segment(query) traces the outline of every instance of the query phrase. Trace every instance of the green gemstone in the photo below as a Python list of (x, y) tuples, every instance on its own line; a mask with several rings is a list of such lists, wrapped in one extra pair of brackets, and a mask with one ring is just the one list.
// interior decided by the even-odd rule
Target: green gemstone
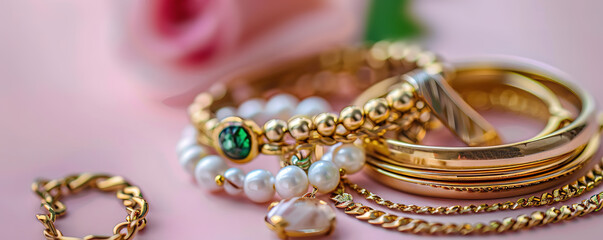
[(239, 126), (228, 126), (223, 129), (219, 134), (219, 138), (220, 146), (224, 154), (228, 157), (234, 160), (239, 160), (244, 159), (250, 155), (251, 149), (251, 136), (247, 130), (243, 127)]

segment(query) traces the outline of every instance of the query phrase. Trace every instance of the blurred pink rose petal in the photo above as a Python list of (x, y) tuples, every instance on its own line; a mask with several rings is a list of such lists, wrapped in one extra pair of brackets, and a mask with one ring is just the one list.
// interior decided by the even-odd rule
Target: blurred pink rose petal
[(127, 48), (133, 57), (134, 63), (138, 65), (150, 84), (146, 84), (153, 96), (163, 99), (170, 97), (169, 104), (180, 105), (188, 103), (196, 93), (208, 88), (213, 82), (227, 74), (261, 67), (285, 59), (313, 53), (333, 45), (357, 41), (364, 21), (364, 7), (367, 1), (325, 0), (291, 0), (287, 1), (271, 0), (155, 0), (131, 2), (126, 13), (125, 33), (127, 42)]

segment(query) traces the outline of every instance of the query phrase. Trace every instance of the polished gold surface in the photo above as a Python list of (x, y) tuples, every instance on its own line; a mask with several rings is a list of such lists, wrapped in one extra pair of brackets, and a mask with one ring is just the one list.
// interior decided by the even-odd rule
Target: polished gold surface
[[(470, 81), (454, 87), (475, 108), (481, 110), (488, 110), (494, 108), (544, 120), (550, 120), (542, 131), (534, 138), (553, 132), (570, 121), (571, 116), (562, 119), (556, 114), (550, 114), (548, 110), (561, 108), (559, 100), (555, 94), (543, 85), (524, 77), (513, 76), (511, 79), (518, 81), (506, 81), (507, 85), (498, 83), (487, 84), (483, 80), (478, 84)], [(375, 154), (367, 160), (370, 164), (387, 171), (411, 177), (450, 181), (497, 181), (502, 179), (515, 178), (543, 172), (568, 163), (571, 155), (576, 153), (569, 153), (546, 159), (529, 163), (480, 169), (426, 169), (422, 166), (406, 166), (383, 155)]]
[[(553, 111), (546, 129), (538, 137), (536, 141), (529, 140), (520, 142), (494, 146), (474, 148), (458, 147), (443, 147), (425, 146), (399, 141), (392, 139), (387, 139), (383, 142), (379, 141), (373, 141), (368, 144), (367, 149), (369, 154), (379, 156), (406, 167), (419, 167), (429, 169), (448, 169), (469, 170), (491, 168), (501, 166), (530, 163), (538, 159), (542, 159), (567, 153), (585, 144), (596, 130), (595, 118), (592, 97), (573, 87), (560, 80), (558, 87), (566, 87), (565, 92), (559, 92), (562, 99), (575, 98), (581, 99), (578, 107), (582, 106), (580, 113), (575, 120), (568, 124), (567, 111), (557, 110)], [(498, 76), (507, 77), (503, 72), (511, 72), (504, 70), (494, 70)], [(358, 102), (370, 96), (362, 95)], [(392, 79), (391, 85), (400, 80)], [(552, 134), (544, 135), (552, 130), (556, 130)], [(550, 99), (549, 102), (559, 101)], [(561, 105), (555, 104), (556, 108)], [(458, 70), (462, 71), (472, 71), (470, 70)]]
[(423, 70), (416, 70), (403, 76), (403, 80), (411, 84), (416, 90), (417, 96), (427, 103), (434, 115), (457, 136), (470, 146), (484, 146), (501, 144), (501, 140), (493, 127), (479, 114), (464, 101), (447, 83), (441, 74), (431, 74)]
[(327, 137), (331, 136), (335, 133), (338, 120), (336, 115), (331, 113), (322, 113), (314, 117), (313, 121), (318, 133), (323, 136), (327, 136)]
[(32, 185), (32, 189), (41, 199), (42, 205), (49, 213), (35, 216), (44, 225), (45, 229), (43, 233), (45, 238), (51, 240), (73, 240), (79, 238), (65, 237), (55, 226), (56, 218), (66, 213), (66, 206), (60, 201), (63, 196), (73, 194), (83, 190), (92, 188), (107, 192), (117, 191), (117, 198), (122, 200), (128, 214), (125, 221), (116, 225), (113, 230), (113, 235), (109, 236), (88, 235), (82, 239), (86, 240), (99, 239), (124, 240), (133, 239), (136, 234), (146, 226), (146, 216), (148, 212), (148, 204), (143, 198), (140, 189), (132, 185), (119, 176), (112, 176), (101, 174), (82, 173), (78, 175), (72, 175), (61, 179), (51, 180), (36, 180)]
[(431, 179), (411, 177), (407, 175), (396, 174), (370, 164), (367, 165), (366, 171), (369, 176), (383, 184), (396, 189), (410, 193), (435, 197), (448, 198), (473, 199), (487, 199), (507, 197), (530, 193), (558, 185), (568, 180), (571, 176), (571, 174), (583, 166), (593, 155), (599, 147), (599, 136), (597, 135), (591, 141), (584, 150), (572, 158), (571, 162), (561, 166), (542, 173), (534, 174), (524, 177), (520, 177), (500, 180), (478, 181), (439, 181)]
[(341, 123), (347, 130), (352, 131), (356, 130), (361, 127), (364, 123), (364, 114), (363, 110), (356, 106), (348, 106), (341, 111), (340, 116), (340, 121)]

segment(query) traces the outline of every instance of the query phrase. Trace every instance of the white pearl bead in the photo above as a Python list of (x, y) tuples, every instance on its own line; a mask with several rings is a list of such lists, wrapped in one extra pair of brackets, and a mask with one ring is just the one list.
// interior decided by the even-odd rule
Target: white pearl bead
[(228, 117), (235, 116), (237, 111), (234, 107), (225, 107), (218, 109), (216, 112), (216, 118), (221, 121), (222, 120)]
[(238, 110), (237, 115), (242, 118), (247, 119), (252, 119), (258, 122), (263, 118), (263, 114), (265, 102), (261, 99), (251, 99), (242, 103), (238, 108)]
[(357, 172), (362, 169), (365, 163), (365, 153), (363, 149), (359, 147), (352, 144), (345, 144), (336, 149), (333, 155), (333, 163), (339, 168), (344, 169), (346, 174), (352, 174)]
[(324, 153), (320, 159), (322, 161), (331, 161), (333, 156), (333, 153), (331, 152), (328, 152)]
[(223, 185), (226, 192), (231, 195), (236, 195), (240, 194), (243, 190), (243, 187), (245, 178), (245, 174), (241, 169), (237, 168), (230, 168), (225, 171), (223, 177), (224, 175), (225, 180)]
[(184, 138), (187, 137), (196, 137), (198, 133), (196, 128), (193, 125), (189, 124), (183, 129), (181, 136)]
[(324, 193), (333, 191), (337, 186), (339, 182), (339, 171), (335, 164), (331, 162), (322, 160), (316, 162), (312, 164), (308, 171), (308, 177), (309, 181), (312, 185), (318, 189), (318, 191)]
[(329, 150), (325, 152), (322, 156), (320, 160), (328, 161), (332, 161), (333, 153), (336, 148), (342, 145), (342, 143), (337, 143), (327, 149)]
[(266, 170), (262, 169), (257, 169), (248, 173), (244, 181), (244, 191), (246, 196), (251, 200), (259, 203), (266, 202), (272, 199), (274, 195), (275, 191), (274, 186), (274, 178), (270, 172)]
[(266, 104), (266, 114), (272, 118), (287, 119), (291, 117), (295, 109), (295, 108), (299, 101), (295, 96), (288, 94), (279, 94), (272, 97)]
[(275, 181), (275, 188), (280, 197), (284, 199), (288, 198), (301, 196), (308, 191), (308, 178), (304, 170), (299, 167), (295, 166), (288, 166), (281, 169), (276, 176)]
[(312, 116), (325, 112), (330, 112), (331, 108), (328, 102), (322, 98), (318, 97), (309, 97), (300, 102), (297, 107), (295, 111), (295, 115), (299, 115)]
[(181, 138), (177, 144), (176, 149), (178, 156), (180, 156), (189, 148), (194, 146), (198, 146), (196, 137), (194, 136), (190, 136), (188, 137), (183, 137), (182, 140)]
[(215, 180), (216, 176), (220, 175), (224, 173), (228, 167), (227, 165), (221, 157), (214, 155), (210, 155), (201, 159), (195, 168), (194, 174), (198, 184), (203, 188), (211, 191), (215, 191), (221, 189), (221, 186), (218, 185)]
[(183, 151), (181, 155), (179, 157), (179, 162), (182, 167), (191, 174), (195, 173), (194, 172), (195, 167), (200, 160), (202, 158), (206, 156), (207, 155), (207, 151), (204, 147), (197, 145), (193, 145)]

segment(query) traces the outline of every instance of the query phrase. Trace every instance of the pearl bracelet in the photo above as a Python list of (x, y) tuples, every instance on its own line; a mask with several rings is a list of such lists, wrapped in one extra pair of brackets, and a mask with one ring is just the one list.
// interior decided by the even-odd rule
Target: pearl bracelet
[(353, 144), (339, 144), (332, 147), (324, 154), (320, 160), (310, 164), (307, 173), (300, 167), (293, 165), (282, 167), (274, 177), (269, 171), (262, 169), (253, 170), (246, 174), (240, 169), (235, 167), (229, 168), (224, 159), (216, 155), (208, 155), (208, 149), (190, 140), (194, 135), (189, 126), (184, 132), (181, 140), (178, 145), (179, 161), (183, 168), (193, 175), (200, 186), (210, 191), (217, 191), (223, 188), (229, 195), (239, 195), (242, 191), (251, 200), (255, 202), (266, 202), (271, 200), (276, 192), (283, 199), (302, 196), (307, 192), (310, 183), (318, 192), (327, 193), (335, 189), (339, 183), (340, 175), (340, 169), (347, 174), (352, 174), (361, 170), (365, 163), (365, 156), (364, 149)]

